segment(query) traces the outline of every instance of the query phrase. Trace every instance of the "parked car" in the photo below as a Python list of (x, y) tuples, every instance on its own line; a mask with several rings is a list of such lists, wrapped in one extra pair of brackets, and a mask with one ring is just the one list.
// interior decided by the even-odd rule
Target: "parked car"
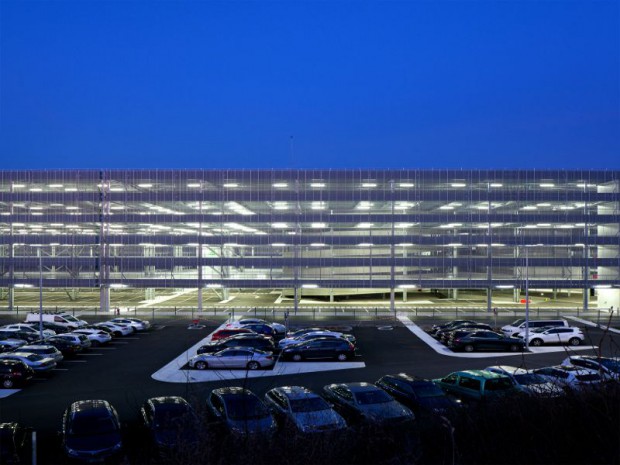
[[(586, 339), (580, 328), (574, 327), (543, 327), (538, 330), (534, 330), (534, 332), (530, 332), (528, 340), (530, 346), (541, 346), (544, 344), (568, 344), (572, 346), (578, 346)], [(523, 331), (518, 337), (525, 340), (525, 334)]]
[(289, 331), (286, 335), (287, 338), (296, 338), (303, 335), (307, 333), (321, 331), (328, 331), (327, 329), (318, 327), (311, 327), (309, 328), (300, 328), (293, 330)]
[(578, 367), (570, 365), (559, 365), (557, 366), (545, 367), (532, 370), (533, 372), (542, 376), (564, 389), (571, 390), (582, 390), (599, 386), (604, 379), (598, 371), (587, 368)]
[(238, 334), (258, 334), (253, 331), (249, 329), (245, 328), (223, 328), (215, 331), (211, 336), (211, 341), (215, 341), (229, 337)]
[(349, 334), (345, 334), (340, 332), (329, 331), (325, 330), (318, 331), (308, 332), (296, 337), (288, 337), (283, 339), (278, 342), (278, 347), (281, 348), (318, 338), (333, 338), (344, 339), (354, 344), (356, 341), (355, 337)]
[(149, 321), (135, 318), (114, 318), (109, 321), (115, 324), (119, 324), (118, 323), (127, 325), (133, 327), (137, 331), (145, 331), (149, 329), (151, 325)]
[(30, 344), (28, 345), (24, 345), (19, 348), (19, 351), (22, 352), (34, 353), (42, 356), (52, 358), (57, 363), (61, 362), (64, 358), (60, 350), (59, 350), (54, 346), (50, 344)]
[(72, 340), (61, 337), (63, 335), (58, 335), (46, 339), (43, 343), (47, 345), (51, 345), (57, 348), (61, 352), (64, 357), (71, 357), (82, 351), (83, 349), (81, 344)]
[(199, 421), (192, 407), (183, 397), (175, 396), (164, 396), (147, 399), (141, 407), (141, 416), (144, 425), (154, 446), (162, 452), (167, 452), (177, 450), (182, 447), (190, 448), (198, 444), (199, 434)]
[(292, 427), (297, 431), (303, 433), (310, 433), (329, 432), (341, 430), (347, 427), (345, 420), (321, 397), (305, 387), (297, 386), (284, 386), (271, 389), (265, 395), (265, 402), (272, 412), (284, 430), (288, 430)]
[(450, 329), (460, 324), (475, 324), (478, 322), (471, 320), (453, 320), (451, 321), (437, 325), (433, 325), (431, 329), (428, 331), (430, 335), (435, 335), (439, 330)]
[(8, 422), (4, 423), (0, 423), (0, 464), (8, 464), (29, 463), (24, 459), (28, 454), (28, 449), (27, 445), (31, 436), (31, 430), (22, 426), (15, 422)]
[(241, 328), (249, 329), (254, 332), (268, 337), (275, 338), (278, 334), (274, 328), (270, 325), (265, 323), (251, 323), (238, 326)]
[(277, 335), (282, 335), (286, 334), (286, 329), (285, 325), (275, 322), (270, 322), (262, 319), (254, 318), (243, 318), (235, 322), (230, 323), (231, 326), (237, 325), (241, 327), (251, 324), (266, 324), (272, 327), (276, 331)]
[(67, 340), (80, 345), (84, 351), (92, 346), (92, 343), (88, 337), (82, 334), (65, 333), (60, 335), (55, 336), (55, 338), (59, 338)]
[(383, 390), (373, 384), (364, 382), (356, 382), (354, 383), (346, 383), (332, 384), (324, 386), (323, 393), (326, 399), (333, 404), (336, 411), (343, 416), (349, 425), (370, 424), (381, 426), (387, 426), (402, 425), (413, 421), (415, 417), (411, 410), (395, 400)]
[(411, 409), (416, 415), (423, 413), (448, 414), (459, 408), (460, 404), (456, 399), (448, 395), (434, 383), (431, 380), (410, 375), (403, 373), (392, 375), (386, 375), (381, 378), (374, 384), (384, 390), (398, 401)]
[(45, 357), (37, 354), (26, 352), (14, 352), (10, 353), (6, 353), (0, 354), (0, 360), (17, 360), (23, 362), (39, 374), (51, 372), (57, 365), (55, 360), (51, 357)]
[[(43, 321), (42, 324), (45, 330), (46, 329), (51, 330), (58, 334), (69, 332), (71, 329), (64, 325), (61, 325), (53, 322), (47, 321)], [(28, 324), (34, 325), (35, 329), (38, 328), (39, 322), (32, 322)]]
[(126, 336), (134, 333), (135, 332), (134, 328), (130, 326), (125, 324), (106, 322), (99, 322), (101, 323), (96, 323), (92, 326), (99, 328), (107, 328), (112, 330), (112, 335), (117, 337), (122, 336)]
[(189, 367), (201, 370), (209, 368), (218, 369), (240, 368), (252, 370), (269, 367), (275, 363), (272, 353), (249, 348), (237, 347), (232, 347), (212, 354), (208, 353), (199, 354), (193, 357), (189, 361)]
[(13, 329), (0, 329), (0, 339), (20, 339), (26, 342), (34, 342), (40, 340), (40, 336), (39, 333), (35, 333), (28, 331)]
[[(567, 321), (563, 319), (546, 319), (544, 320), (529, 320), (528, 325), (530, 330), (542, 327), (568, 327), (569, 325)], [(510, 336), (515, 337), (525, 332), (526, 324), (526, 319), (517, 319), (512, 323), (501, 328), (501, 332), (508, 337)]]
[(106, 332), (102, 330), (98, 329), (91, 329), (85, 328), (75, 330), (68, 334), (74, 334), (83, 335), (87, 337), (90, 341), (92, 346), (107, 345), (113, 338)]
[(517, 386), (525, 392), (531, 395), (550, 397), (557, 397), (565, 392), (555, 384), (549, 381), (541, 375), (533, 373), (525, 369), (512, 366), (501, 365), (499, 366), (489, 366), (484, 370), (494, 373), (505, 375), (511, 378)]
[(7, 359), (0, 359), (0, 383), (2, 384), (2, 388), (6, 389), (10, 389), (16, 386), (22, 386), (34, 376), (34, 370), (31, 368), (21, 360)]
[(602, 357), (586, 355), (571, 355), (562, 362), (562, 366), (571, 365), (577, 367), (591, 369), (603, 374), (604, 379), (620, 381), (620, 358), (616, 357), (611, 358), (609, 357)]
[(81, 320), (70, 314), (65, 312), (44, 312), (41, 314), (38, 312), (30, 312), (26, 314), (26, 323), (38, 323), (42, 318), (44, 322), (49, 322), (64, 326), (70, 330), (85, 326), (88, 322)]
[(439, 328), (434, 331), (433, 336), (437, 339), (441, 339), (444, 333), (465, 327), (478, 324), (479, 323), (467, 320), (462, 320), (458, 322), (444, 328)]
[(457, 329), (443, 330), (438, 338), (442, 343), (447, 344), (452, 340), (470, 333), (482, 330), (489, 331), (493, 331), (493, 329), (490, 325), (486, 324), (477, 324), (471, 325), (462, 326)]
[(63, 449), (68, 457), (89, 462), (102, 461), (110, 456), (117, 455), (122, 451), (121, 424), (117, 413), (113, 406), (105, 400), (83, 400), (72, 403), (63, 413), (61, 436)]
[(213, 390), (208, 396), (206, 403), (207, 413), (215, 422), (235, 436), (243, 436), (260, 434), (271, 435), (276, 431), (276, 423), (268, 408), (254, 393), (247, 389), (240, 387), (224, 387)]
[(92, 329), (99, 330), (103, 331), (111, 336), (111, 338), (113, 338), (117, 336), (114, 334), (114, 330), (107, 326), (100, 326), (102, 325), (97, 326), (96, 324), (92, 324), (81, 328), (82, 329)]
[[(11, 324), (2, 326), (1, 329), (12, 330), (18, 330), (33, 333), (40, 337), (40, 333), (39, 328), (34, 326), (34, 325), (22, 323), (18, 323), (16, 324)], [(43, 329), (43, 338), (52, 336), (57, 334), (53, 330)]]
[(286, 360), (300, 361), (311, 359), (334, 359), (340, 361), (346, 361), (355, 357), (355, 346), (350, 342), (342, 338), (325, 337), (300, 342), (286, 347), (281, 351), (281, 359)]
[(491, 331), (477, 331), (458, 338), (456, 338), (451, 341), (449, 346), (451, 350), (457, 351), (462, 350), (466, 352), (471, 352), (480, 350), (487, 351), (508, 351), (513, 352), (522, 351), (525, 345), (523, 340), (516, 338), (506, 337)]
[(432, 380), (443, 390), (465, 401), (471, 401), (492, 400), (501, 397), (516, 395), (521, 392), (511, 378), (505, 375), (482, 370), (467, 370), (454, 372), (442, 378)]
[(6, 352), (13, 351), (28, 343), (22, 339), (12, 338), (5, 339), (0, 339), (0, 352)]
[(257, 334), (238, 334), (221, 340), (210, 342), (198, 348), (197, 352), (198, 354), (207, 353), (212, 353), (217, 352), (226, 348), (237, 347), (244, 347), (253, 348), (269, 352), (273, 352), (275, 349), (273, 339)]

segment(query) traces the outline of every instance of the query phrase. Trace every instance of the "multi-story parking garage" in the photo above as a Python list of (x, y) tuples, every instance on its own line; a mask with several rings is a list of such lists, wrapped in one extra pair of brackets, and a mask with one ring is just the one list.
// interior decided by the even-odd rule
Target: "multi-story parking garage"
[(26, 170), (0, 172), (0, 283), (7, 307), (12, 308), (16, 293), (26, 286), (68, 290), (98, 289), (102, 309), (109, 308), (110, 288), (138, 288), (152, 294), (158, 289), (197, 289), (200, 309), (203, 289), (216, 290), (224, 299), (229, 289), (274, 289), (298, 299), (301, 292), (330, 300), (342, 295), (384, 293), (393, 303), (405, 301), (415, 292), (437, 290), (459, 299), (459, 289), (484, 293), (489, 309), (495, 292), (509, 293), (516, 302), (527, 287), (552, 293), (567, 292), (583, 295), (583, 306), (618, 307), (620, 299), (620, 171), (365, 170)]

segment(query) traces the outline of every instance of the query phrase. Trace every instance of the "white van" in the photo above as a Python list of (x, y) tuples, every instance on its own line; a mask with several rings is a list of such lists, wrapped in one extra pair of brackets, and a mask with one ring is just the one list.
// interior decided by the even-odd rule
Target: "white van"
[[(519, 334), (524, 332), (526, 327), (526, 319), (518, 319), (509, 325), (503, 326), (501, 330), (505, 337), (517, 337)], [(569, 325), (567, 321), (563, 319), (551, 319), (547, 320), (529, 320), (529, 329), (544, 327), (568, 327)]]
[[(48, 322), (54, 323), (65, 327), (69, 329), (76, 329), (80, 327), (85, 326), (88, 324), (86, 321), (77, 319), (72, 315), (68, 313), (43, 313), (42, 316), (43, 321)], [(32, 312), (26, 314), (26, 323), (35, 323), (39, 322), (40, 317), (39, 313)]]

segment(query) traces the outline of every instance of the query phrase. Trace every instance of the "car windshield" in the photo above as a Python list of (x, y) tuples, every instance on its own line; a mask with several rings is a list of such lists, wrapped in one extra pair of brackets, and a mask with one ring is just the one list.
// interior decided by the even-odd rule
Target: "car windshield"
[(163, 409), (156, 410), (154, 417), (154, 423), (159, 428), (173, 427), (177, 426), (181, 423), (191, 420), (191, 411), (184, 405), (177, 405), (173, 406), (169, 406), (162, 410)]
[(530, 373), (526, 373), (524, 374), (514, 375), (514, 377), (518, 383), (525, 386), (530, 385), (545, 384), (547, 381), (541, 376), (536, 374)]
[(431, 384), (427, 384), (429, 385), (424, 385), (416, 386), (414, 389), (416, 396), (420, 398), (428, 398), (433, 397), (444, 396), (443, 392), (438, 386)]
[(269, 414), (266, 408), (259, 399), (253, 396), (243, 395), (232, 395), (226, 397), (226, 404), (228, 416), (230, 419), (234, 420), (257, 419), (265, 417)]
[(70, 429), (70, 433), (77, 436), (85, 436), (106, 434), (114, 432), (118, 429), (115, 421), (110, 416), (98, 417), (89, 415), (87, 416), (77, 416), (73, 422)]
[(35, 354), (31, 354), (26, 357), (26, 358), (31, 361), (39, 361), (43, 359), (43, 357), (39, 355)]
[(79, 322), (79, 320), (78, 319), (74, 317), (69, 315), (64, 315), (66, 316), (62, 316), (68, 321), (73, 322)]
[(620, 360), (606, 359), (602, 359), (600, 362), (604, 367), (615, 373), (620, 373)]
[(513, 322), (510, 326), (514, 326), (517, 327), (526, 321), (524, 320), (526, 319), (518, 319)]
[(488, 379), (485, 384), (485, 389), (488, 391), (496, 391), (505, 390), (513, 388), (513, 381), (509, 378), (498, 378), (494, 379)]
[(368, 391), (358, 392), (354, 393), (356, 400), (358, 404), (363, 405), (383, 403), (387, 403), (392, 401), (392, 398), (388, 394), (383, 391), (379, 390)]
[(329, 409), (330, 408), (326, 401), (319, 397), (309, 397), (307, 398), (290, 400), (291, 409), (293, 412), (300, 413), (316, 411)]

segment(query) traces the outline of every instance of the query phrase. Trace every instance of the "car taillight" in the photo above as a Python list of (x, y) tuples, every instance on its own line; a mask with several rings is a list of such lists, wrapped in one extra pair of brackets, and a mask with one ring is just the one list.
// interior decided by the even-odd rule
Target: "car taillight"
[(459, 342), (462, 340), (460, 338), (456, 338), (452, 341), (455, 342)]
[(271, 356), (266, 356), (266, 358), (271, 360), (272, 358), (273, 360), (273, 356), (269, 355)]
[(20, 372), (12, 372), (11, 374), (14, 376), (22, 376), (22, 373)]
[(355, 347), (350, 341), (349, 344), (349, 348), (350, 350), (354, 350), (354, 346)]

